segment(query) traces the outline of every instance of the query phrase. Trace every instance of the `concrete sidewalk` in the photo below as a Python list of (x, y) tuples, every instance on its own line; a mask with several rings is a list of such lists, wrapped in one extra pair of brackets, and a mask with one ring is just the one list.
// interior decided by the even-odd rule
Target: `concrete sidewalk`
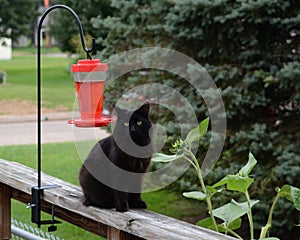
[[(75, 141), (95, 140), (96, 141), (105, 137), (109, 135), (104, 128), (78, 128), (73, 125), (67, 123), (67, 120), (73, 117), (68, 113), (60, 113), (56, 114), (47, 114), (47, 121), (42, 121), (42, 143), (66, 142)], [(28, 115), (26, 116), (4, 116), (0, 117), (0, 146), (10, 145), (27, 144), (37, 144), (37, 124), (35, 115)]]
[[(37, 121), (37, 115), (35, 114), (30, 114), (28, 115), (0, 115), (0, 124), (5, 123), (15, 123), (32, 122)], [(75, 114), (74, 117), (75, 118), (79, 117), (79, 113), (76, 114), (76, 113), (69, 111), (71, 112), (66, 112), (48, 113), (42, 114), (41, 118), (43, 122), (44, 121), (63, 120), (71, 119), (73, 116), (73, 114)]]

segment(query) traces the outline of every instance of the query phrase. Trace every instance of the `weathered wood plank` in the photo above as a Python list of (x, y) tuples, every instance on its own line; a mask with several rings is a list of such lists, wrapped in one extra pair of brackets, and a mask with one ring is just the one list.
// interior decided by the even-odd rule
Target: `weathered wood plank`
[(10, 201), (11, 195), (11, 188), (8, 186), (0, 183), (0, 239), (10, 239), (11, 235), (11, 199)]
[[(107, 235), (116, 235), (118, 231), (120, 236), (132, 235), (132, 239), (138, 238), (155, 240), (156, 239), (175, 239), (188, 240), (192, 239), (207, 240), (213, 240), (220, 239), (224, 240), (233, 238), (178, 220), (156, 213), (146, 210), (131, 210), (125, 213), (116, 212), (115, 210), (101, 209), (93, 207), (86, 207), (82, 205), (80, 200), (82, 196), (81, 191), (79, 187), (48, 175), (42, 173), (42, 185), (51, 185), (56, 184), (62, 186), (61, 188), (50, 189), (44, 191), (42, 209), (49, 213), (51, 209), (51, 204), (55, 204), (56, 216), (64, 220), (69, 221), (87, 230), (102, 236)], [(31, 187), (36, 185), (37, 179), (37, 175), (36, 171), (32, 169), (17, 163), (5, 161), (0, 159), (0, 182), (9, 185), (12, 189), (12, 197), (25, 203), (31, 200)], [(96, 233), (93, 229), (97, 225), (101, 230)]]
[(107, 231), (107, 239), (110, 240), (141, 240), (143, 239), (125, 232), (118, 229), (116, 229), (112, 227), (108, 226)]

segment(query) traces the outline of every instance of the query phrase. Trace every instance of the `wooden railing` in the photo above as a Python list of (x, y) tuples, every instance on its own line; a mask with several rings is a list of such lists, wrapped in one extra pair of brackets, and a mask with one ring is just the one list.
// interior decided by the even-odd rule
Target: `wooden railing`
[[(56, 184), (62, 186), (61, 188), (50, 189), (44, 192), (42, 203), (42, 210), (46, 212), (51, 213), (53, 203), (55, 207), (55, 216), (80, 227), (88, 231), (109, 239), (119, 240), (136, 239), (149, 239), (153, 240), (157, 239), (162, 240), (172, 239), (177, 240), (214, 240), (220, 239), (224, 240), (233, 238), (172, 218), (146, 210), (131, 210), (125, 213), (120, 213), (113, 210), (109, 210), (83, 206), (80, 201), (82, 194), (79, 187), (48, 175), (42, 173), (42, 185), (51, 185)], [(11, 199), (13, 198), (26, 204), (31, 202), (31, 187), (36, 185), (37, 181), (37, 172), (33, 169), (17, 163), (0, 159), (0, 239), (10, 239), (11, 233)]]

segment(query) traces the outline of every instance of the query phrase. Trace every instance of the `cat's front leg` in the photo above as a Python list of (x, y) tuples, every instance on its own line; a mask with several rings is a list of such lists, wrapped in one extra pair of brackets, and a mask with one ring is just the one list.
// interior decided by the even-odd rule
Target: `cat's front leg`
[(129, 210), (128, 202), (127, 200), (127, 196), (128, 194), (124, 192), (114, 190), (116, 191), (114, 191), (116, 206), (116, 211), (121, 212), (125, 212)]

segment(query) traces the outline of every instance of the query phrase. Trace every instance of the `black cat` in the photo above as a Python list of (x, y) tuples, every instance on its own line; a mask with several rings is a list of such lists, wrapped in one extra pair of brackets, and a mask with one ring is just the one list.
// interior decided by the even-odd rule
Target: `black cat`
[(152, 125), (149, 119), (149, 103), (146, 103), (136, 110), (126, 110), (115, 107), (117, 119), (112, 135), (98, 142), (90, 152), (80, 171), (79, 179), (84, 195), (83, 204), (87, 206), (96, 206), (104, 208), (116, 208), (116, 211), (124, 212), (129, 210), (129, 208), (147, 208), (146, 204), (141, 198), (141, 187), (143, 175), (146, 171), (149, 165), (153, 151), (150, 132)]

